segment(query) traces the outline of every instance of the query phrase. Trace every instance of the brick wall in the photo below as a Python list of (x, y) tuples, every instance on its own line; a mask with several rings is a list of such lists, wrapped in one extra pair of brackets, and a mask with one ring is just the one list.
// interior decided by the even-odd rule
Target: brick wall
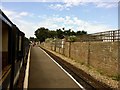
[(83, 42), (74, 42), (72, 43), (71, 44), (71, 49), (70, 56), (71, 58), (77, 60), (75, 61), (83, 63), (87, 64), (88, 54), (88, 43), (86, 42), (81, 43)]
[(106, 74), (109, 75), (113, 75), (117, 73), (118, 69), (118, 46), (117, 44), (119, 43), (107, 42), (91, 42), (90, 45), (90, 57), (89, 61), (90, 65), (102, 71)]
[[(118, 72), (118, 42), (71, 42), (71, 43), (69, 42), (65, 42), (64, 47), (65, 48), (56, 48), (56, 52), (57, 52), (66, 56), (66, 57), (70, 57), (72, 59), (76, 60), (76, 62), (81, 63), (88, 65), (89, 65), (95, 68), (99, 71), (107, 75), (116, 75)], [(44, 46), (49, 49), (51, 49), (51, 47), (50, 43), (45, 43)], [(52, 48), (56, 47), (54, 46), (54, 44)], [(54, 50), (53, 48), (52, 50)]]

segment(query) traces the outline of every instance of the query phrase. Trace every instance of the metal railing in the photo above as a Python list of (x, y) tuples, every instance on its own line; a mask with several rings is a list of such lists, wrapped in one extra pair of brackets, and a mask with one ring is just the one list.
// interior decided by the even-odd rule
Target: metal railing
[(84, 35), (79, 36), (76, 41), (81, 42), (95, 41), (109, 42), (111, 42), (120, 41), (120, 30), (112, 30), (114, 31), (109, 31), (96, 33), (92, 34)]

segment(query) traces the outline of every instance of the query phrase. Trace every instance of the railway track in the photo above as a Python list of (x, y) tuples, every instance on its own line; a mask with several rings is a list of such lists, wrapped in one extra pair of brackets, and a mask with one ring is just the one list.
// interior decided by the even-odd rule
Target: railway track
[(49, 51), (43, 48), (42, 49), (48, 53), (55, 61), (56, 59), (56, 62), (60, 64), (64, 69), (76, 79), (78, 83), (79, 83), (87, 90), (91, 89), (92, 90), (97, 90), (95, 89), (104, 90), (112, 90), (110, 87), (103, 83), (98, 81), (91, 76), (86, 73), (83, 71), (79, 69), (67, 62), (63, 60), (59, 57), (55, 55)]

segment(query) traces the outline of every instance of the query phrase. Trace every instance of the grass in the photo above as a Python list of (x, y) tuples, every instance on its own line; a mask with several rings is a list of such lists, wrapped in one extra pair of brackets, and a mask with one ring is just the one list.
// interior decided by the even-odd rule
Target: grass
[(120, 81), (120, 75), (115, 75), (110, 77), (113, 78), (111, 79), (118, 81)]
[(104, 72), (102, 70), (98, 69), (97, 68), (97, 72), (102, 75), (104, 75)]

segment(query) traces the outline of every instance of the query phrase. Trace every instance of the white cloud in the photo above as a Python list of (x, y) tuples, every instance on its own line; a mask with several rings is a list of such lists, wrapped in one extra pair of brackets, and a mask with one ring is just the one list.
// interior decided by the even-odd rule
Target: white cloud
[(26, 37), (34, 36), (34, 30), (37, 28), (33, 26), (36, 26), (36, 24), (32, 22), (26, 21), (25, 21), (24, 17), (27, 16), (31, 17), (35, 14), (33, 14), (26, 12), (22, 11), (24, 12), (17, 12), (3, 8), (2, 10), (9, 19), (15, 24), (16, 24), (17, 27), (26, 34)]
[(93, 33), (102, 31), (106, 31), (110, 30), (110, 27), (106, 25), (100, 24), (95, 24), (89, 23), (86, 21), (84, 21), (76, 17), (72, 17), (68, 16), (64, 17), (57, 17), (59, 16), (55, 17), (54, 16), (52, 17), (48, 17), (47, 15), (47, 18), (45, 20), (38, 23), (32, 23), (22, 20), (18, 19), (15, 21), (18, 26), (19, 26), (20, 30), (21, 30), (26, 33), (27, 37), (33, 36), (34, 35), (34, 31), (38, 28), (41, 27), (45, 27), (51, 30), (54, 30), (65, 27), (66, 30), (71, 29), (75, 31), (82, 30), (84, 30), (88, 32), (89, 33)]
[(96, 7), (101, 8), (111, 8), (119, 6), (118, 5), (118, 1), (120, 0), (108, 0), (110, 1), (104, 0), (63, 0), (63, 3), (61, 4), (52, 4), (51, 3), (50, 8), (58, 10), (68, 10), (73, 7), (81, 5), (87, 5), (89, 3), (93, 3)]
[(33, 38), (34, 34), (35, 29), (36, 31), (36, 26), (35, 28), (36, 24), (35, 23), (26, 21), (22, 19), (15, 19), (14, 21), (16, 25), (17, 25), (20, 30), (24, 32), (26, 37), (28, 37), (28, 38), (32, 36)]
[[(39, 23), (35, 22), (31, 22), (24, 20), (26, 19), (22, 17), (29, 15), (27, 16), (33, 15), (27, 12), (17, 12), (4, 9), (5, 10), (3, 10), (5, 14), (9, 17), (12, 22), (16, 24), (21, 31), (25, 32), (25, 33), (27, 37), (34, 36), (34, 32), (37, 28), (41, 27), (45, 27), (51, 30), (54, 30), (65, 27), (66, 30), (71, 29), (75, 31), (82, 30), (84, 30), (88, 32), (89, 33), (93, 33), (107, 30), (107, 31), (111, 29), (111, 27), (103, 24), (97, 23), (99, 22), (95, 23), (94, 21), (94, 23), (82, 20), (81, 19), (77, 17), (73, 17), (69, 16), (61, 17), (58, 15), (49, 16), (45, 15), (42, 17), (43, 16), (39, 17), (44, 19), (45, 20), (40, 20), (40, 22)], [(15, 16), (16, 15), (18, 16)]]
[(16, 17), (13, 15), (17, 15), (18, 14), (14, 11), (9, 10), (2, 8), (3, 13), (8, 17), (9, 17), (10, 20), (12, 20)]
[(92, 3), (90, 2), (95, 3), (96, 6), (98, 7), (102, 7), (109, 8), (116, 7), (116, 4), (120, 1), (118, 0), (16, 0), (18, 1), (14, 0), (2, 0), (2, 2), (61, 2), (64, 4), (60, 4), (52, 5), (54, 4), (50, 5), (51, 8), (56, 9), (63, 10), (64, 9), (69, 10), (71, 7), (80, 5), (84, 5), (88, 3)]
[(61, 30), (64, 26), (66, 30), (71, 29), (75, 31), (82, 30), (84, 30), (88, 32), (89, 33), (94, 33), (104, 31), (113, 30), (115, 30), (110, 27), (110, 26), (98, 23), (97, 21), (97, 23), (93, 22), (95, 23), (85, 21), (80, 19), (77, 17), (72, 17), (68, 16), (64, 17), (60, 17), (56, 15), (56, 17), (54, 16), (50, 17), (46, 16), (48, 17), (43, 21), (42, 21), (36, 26), (39, 27), (44, 27), (48, 28), (52, 30), (55, 30), (61, 28)]
[(24, 11), (22, 12), (18, 12), (4, 8), (5, 7), (2, 7), (2, 11), (9, 17), (10, 17), (11, 20), (18, 18), (21, 18), (27, 16), (33, 17), (35, 15), (33, 13), (29, 13)]
[(18, 15), (23, 16), (25, 16), (30, 15), (26, 12), (22, 12)]
[(118, 7), (118, 3), (114, 2), (96, 2), (98, 3), (93, 3), (97, 6), (95, 7), (102, 8), (109, 8)]
[(52, 4), (49, 6), (51, 9), (60, 10), (66, 9), (66, 6), (61, 4), (54, 4), (56, 5)]
[(71, 8), (75, 6), (84, 5), (88, 4), (86, 3), (91, 3), (92, 2), (96, 7), (101, 8), (101, 7), (104, 8), (108, 8), (117, 7), (117, 5), (119, 1), (120, 0), (16, 0), (18, 1), (14, 0), (2, 0), (2, 2), (62, 2), (62, 4), (51, 4), (49, 7), (53, 9), (60, 10), (65, 10), (63, 9), (68, 10)]
[(50, 21), (50, 20), (46, 20), (42, 22), (41, 22), (36, 25), (36, 28), (43, 27), (55, 30), (55, 28), (58, 28), (58, 25), (53, 22)]
[(3, 2), (79, 2), (77, 1), (81, 2), (79, 1), (84, 2), (96, 2), (100, 1), (105, 2), (118, 2), (120, 0), (108, 0), (110, 1), (106, 0), (16, 0), (18, 1), (14, 0), (0, 0)]

